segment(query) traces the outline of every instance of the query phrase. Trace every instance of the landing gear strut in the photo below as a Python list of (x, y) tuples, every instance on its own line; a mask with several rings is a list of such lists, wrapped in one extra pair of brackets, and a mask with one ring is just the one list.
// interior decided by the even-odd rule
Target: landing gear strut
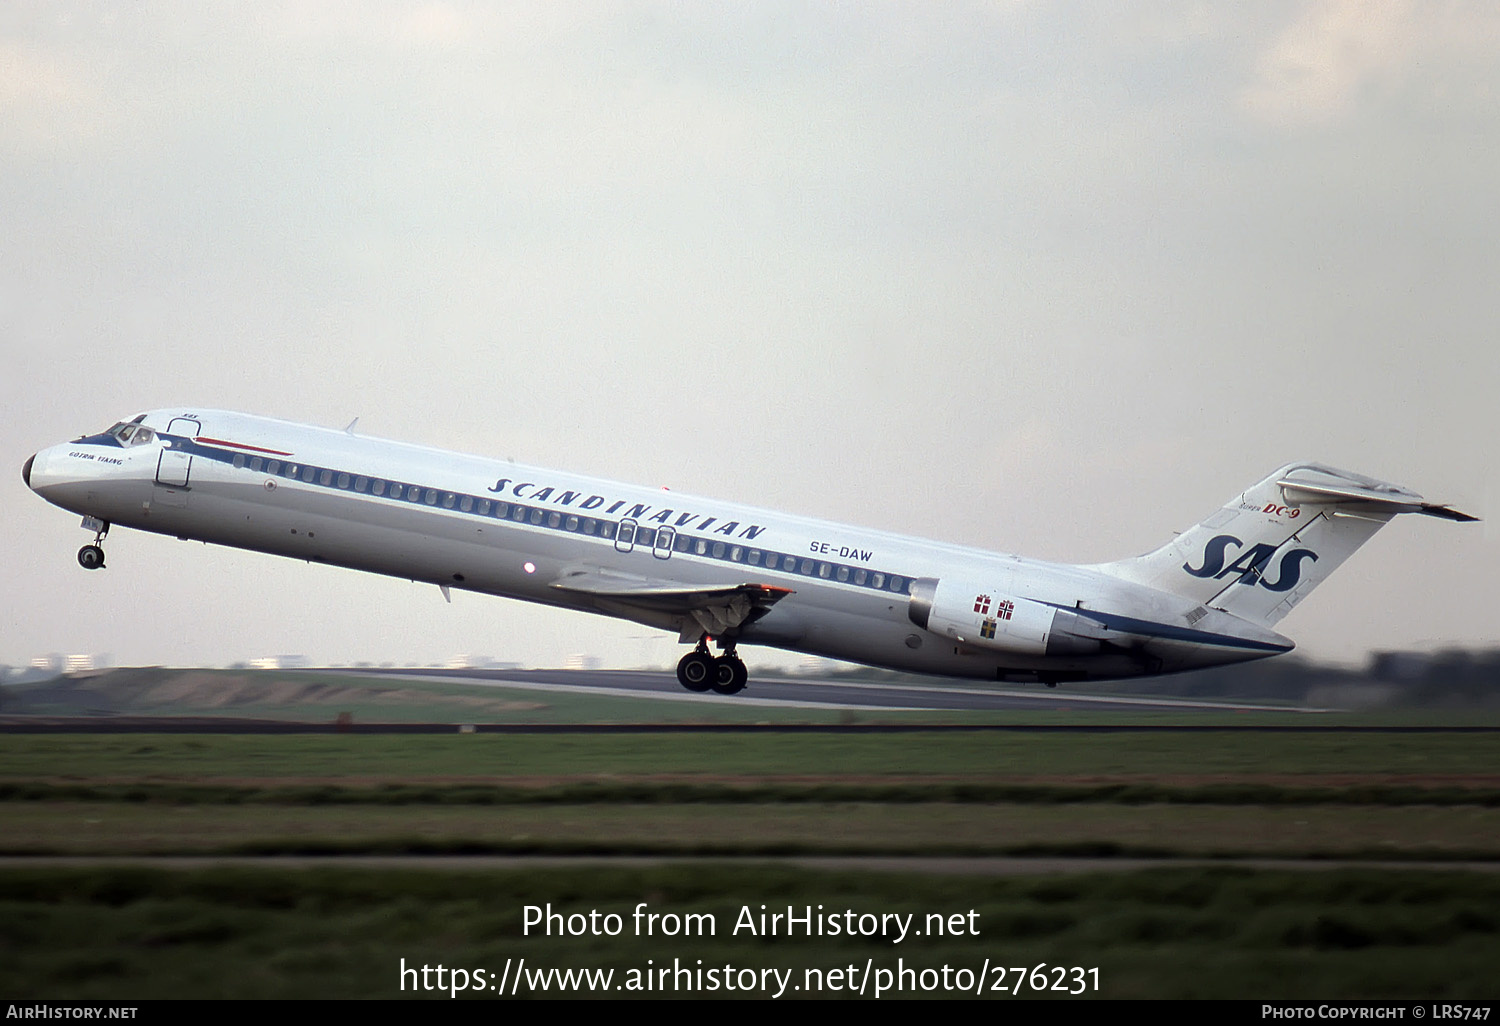
[(710, 689), (719, 694), (730, 695), (743, 690), (747, 683), (748, 673), (746, 666), (737, 656), (733, 642), (720, 642), (725, 653), (716, 658), (711, 655), (706, 636), (700, 639), (696, 648), (682, 658), (677, 667), (678, 678), (683, 687), (693, 692), (704, 692)]
[(94, 542), (81, 548), (77, 555), (78, 562), (85, 570), (95, 570), (105, 567), (105, 554), (101, 544), (109, 529), (108, 522), (103, 522), (97, 528)]

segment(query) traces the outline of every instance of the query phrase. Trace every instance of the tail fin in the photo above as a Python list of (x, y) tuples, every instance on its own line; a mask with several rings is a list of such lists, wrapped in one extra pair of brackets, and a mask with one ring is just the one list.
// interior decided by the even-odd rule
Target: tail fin
[(1413, 492), (1365, 476), (1313, 463), (1293, 463), (1278, 470), (1163, 547), (1146, 555), (1094, 567), (1110, 575), (1182, 596), (1268, 627), (1277, 622), (1396, 514), (1413, 512), (1465, 522), (1477, 519), (1444, 506), (1428, 503)]

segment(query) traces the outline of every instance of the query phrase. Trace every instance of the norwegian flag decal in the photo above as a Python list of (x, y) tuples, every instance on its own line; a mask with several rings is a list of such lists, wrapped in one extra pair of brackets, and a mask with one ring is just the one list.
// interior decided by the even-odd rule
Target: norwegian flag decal
[(1000, 602), (996, 610), (996, 616), (1000, 619), (1009, 620), (1012, 618), (1014, 607), (1013, 603), (1007, 599)]

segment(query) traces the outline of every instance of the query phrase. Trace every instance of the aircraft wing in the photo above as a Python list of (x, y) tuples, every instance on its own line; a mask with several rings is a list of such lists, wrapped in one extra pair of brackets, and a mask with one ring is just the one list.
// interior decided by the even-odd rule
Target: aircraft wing
[(601, 608), (633, 610), (662, 617), (682, 617), (681, 633), (684, 640), (693, 640), (705, 632), (714, 637), (760, 618), (779, 600), (793, 593), (792, 589), (764, 583), (750, 582), (720, 586), (687, 585), (672, 580), (637, 577), (595, 568), (569, 570), (551, 584), (553, 588), (593, 598)]

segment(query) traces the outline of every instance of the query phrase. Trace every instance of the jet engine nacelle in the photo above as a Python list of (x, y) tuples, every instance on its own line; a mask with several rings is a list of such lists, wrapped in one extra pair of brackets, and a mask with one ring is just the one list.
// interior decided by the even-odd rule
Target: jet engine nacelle
[(1014, 654), (1049, 655), (1089, 654), (1100, 651), (1102, 629), (1072, 612), (968, 582), (923, 578), (912, 581), (908, 616), (917, 626), (971, 646)]

